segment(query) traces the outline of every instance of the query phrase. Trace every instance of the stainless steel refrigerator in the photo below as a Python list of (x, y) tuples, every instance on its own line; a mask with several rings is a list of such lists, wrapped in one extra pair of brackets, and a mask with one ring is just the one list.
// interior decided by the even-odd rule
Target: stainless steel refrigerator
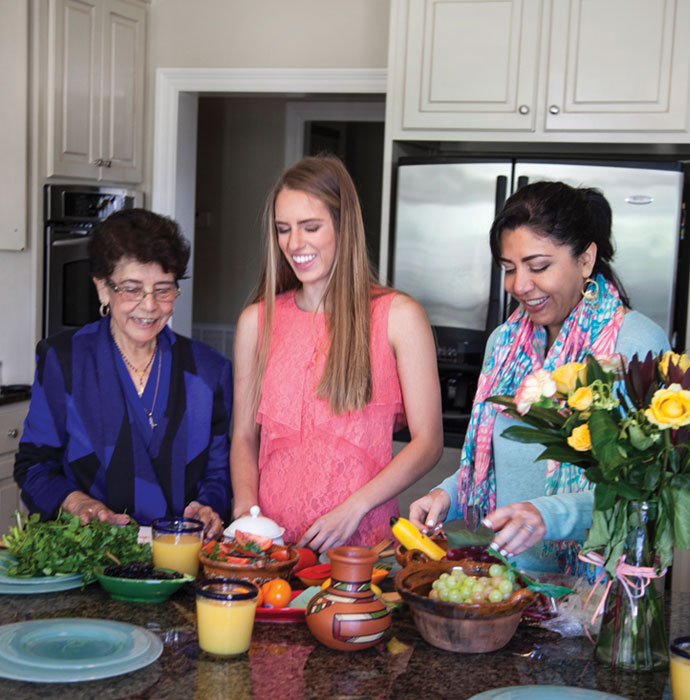
[[(501, 272), (492, 262), (487, 237), (494, 216), (511, 193), (528, 182), (559, 180), (574, 185), (600, 188), (612, 207), (615, 250), (614, 266), (631, 300), (632, 306), (658, 323), (673, 342), (677, 265), (682, 226), (684, 177), (681, 163), (659, 163), (541, 162), (526, 159), (462, 160), (442, 158), (401, 158), (397, 168), (393, 218), (392, 285), (416, 298), (425, 309), (437, 335), (437, 350), (444, 402), (444, 420), (452, 413), (461, 417), (459, 431), (468, 413), (487, 334), (507, 316), (511, 302), (503, 293)], [(678, 345), (684, 346), (684, 333)]]

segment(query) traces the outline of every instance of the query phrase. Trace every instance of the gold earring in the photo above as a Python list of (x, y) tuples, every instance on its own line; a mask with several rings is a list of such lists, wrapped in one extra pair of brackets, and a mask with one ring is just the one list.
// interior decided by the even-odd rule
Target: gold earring
[(584, 282), (582, 293), (583, 298), (587, 303), (594, 304), (598, 302), (599, 294), (599, 286), (595, 279), (591, 278), (587, 278)]
[(106, 317), (109, 313), (110, 308), (108, 303), (102, 302), (101, 303), (99, 309), (99, 313), (101, 317)]

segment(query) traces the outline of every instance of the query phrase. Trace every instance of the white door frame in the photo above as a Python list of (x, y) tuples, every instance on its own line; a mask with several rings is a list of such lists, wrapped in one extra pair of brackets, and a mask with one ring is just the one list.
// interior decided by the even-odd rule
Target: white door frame
[[(156, 73), (154, 119), (154, 137), (151, 209), (177, 220), (194, 249), (194, 197), (197, 115), (198, 93), (284, 93), (310, 94), (329, 93), (358, 94), (387, 93), (387, 71), (383, 69), (321, 69), (157, 68)], [(192, 286), (190, 280), (182, 280), (181, 287), (183, 294), (177, 302), (173, 324), (176, 331), (191, 337), (192, 303)], [(194, 269), (192, 256), (189, 269)]]

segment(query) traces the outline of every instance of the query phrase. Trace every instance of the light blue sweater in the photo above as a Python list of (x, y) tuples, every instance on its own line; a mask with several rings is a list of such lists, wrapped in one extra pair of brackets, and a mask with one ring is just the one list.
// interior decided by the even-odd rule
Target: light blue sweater
[[(499, 413), (494, 426), (492, 445), (495, 470), (497, 507), (524, 501), (531, 503), (539, 510), (546, 527), (545, 540), (584, 540), (586, 531), (590, 527), (593, 504), (593, 490), (550, 496), (544, 496), (544, 486), (546, 471), (546, 461), (535, 461), (544, 448), (540, 445), (519, 443), (500, 436), (515, 420)], [(616, 344), (615, 351), (629, 358), (636, 353), (642, 358), (650, 350), (655, 353), (671, 349), (662, 328), (639, 312), (631, 311), (624, 316)], [(558, 563), (554, 555), (546, 555), (541, 542), (515, 558), (515, 563), (521, 568), (536, 571), (558, 571)], [(463, 517), (458, 514), (458, 471), (437, 486), (447, 492), (452, 501), (446, 521)], [(495, 329), (489, 338), (486, 348), (484, 362), (490, 357), (499, 329)]]

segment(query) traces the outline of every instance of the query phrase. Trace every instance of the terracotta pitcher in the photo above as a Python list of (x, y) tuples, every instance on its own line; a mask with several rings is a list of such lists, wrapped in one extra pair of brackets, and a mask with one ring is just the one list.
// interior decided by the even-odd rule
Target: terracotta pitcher
[(391, 625), (391, 614), (385, 604), (371, 590), (372, 567), (378, 558), (377, 554), (364, 547), (345, 546), (328, 550), (327, 554), (331, 561), (331, 581), (329, 586), (310, 601), (306, 609), (306, 622), (313, 635), (323, 644), (337, 650), (352, 651), (370, 647), (382, 639), (385, 632)]

